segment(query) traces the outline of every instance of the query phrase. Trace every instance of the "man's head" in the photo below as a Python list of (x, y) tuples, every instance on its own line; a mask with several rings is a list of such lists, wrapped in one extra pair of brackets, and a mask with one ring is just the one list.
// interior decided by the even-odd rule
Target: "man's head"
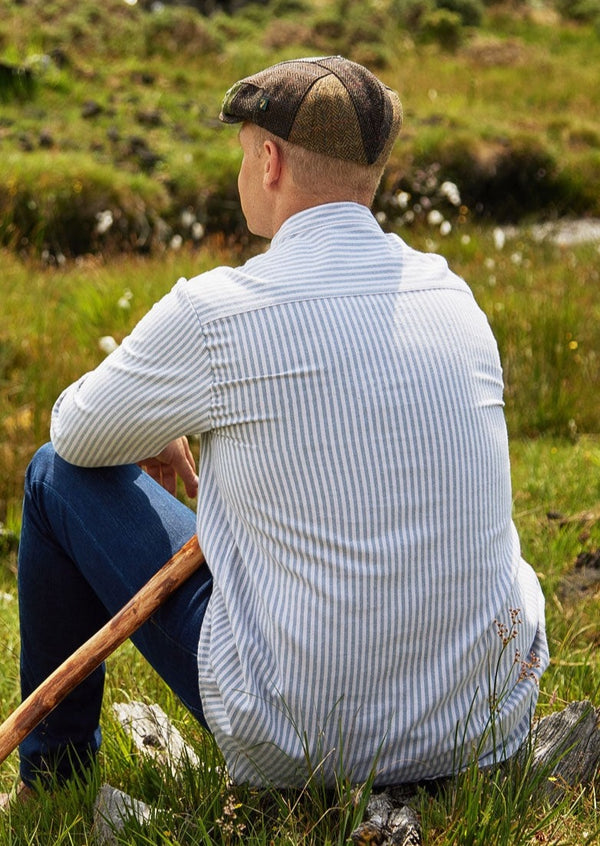
[[(244, 133), (251, 131), (252, 144), (244, 137), (245, 156), (250, 148), (252, 161), (246, 163), (240, 186), (242, 205), (252, 231), (257, 231), (253, 223), (263, 230), (259, 234), (275, 231), (288, 214), (319, 203), (348, 200), (370, 205), (401, 124), (402, 112), (398, 96), (364, 67), (341, 57), (323, 57), (282, 62), (236, 83), (226, 93), (220, 116), (224, 123), (244, 123)], [(248, 179), (251, 168), (266, 168), (265, 179)], [(265, 226), (257, 218), (274, 209), (273, 221)], [(252, 207), (242, 192), (250, 183), (252, 187)], [(261, 196), (262, 186), (267, 190), (267, 196)]]
[(339, 56), (284, 61), (235, 83), (228, 91), (223, 102), (220, 118), (225, 123), (251, 122), (286, 141), (317, 153), (365, 166), (385, 163), (401, 126), (402, 108), (397, 94), (382, 83), (366, 68)]

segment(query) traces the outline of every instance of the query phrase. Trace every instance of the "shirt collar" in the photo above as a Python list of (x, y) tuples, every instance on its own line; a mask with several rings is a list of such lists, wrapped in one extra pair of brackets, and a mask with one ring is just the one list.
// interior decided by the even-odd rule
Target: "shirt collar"
[(309, 208), (292, 215), (282, 225), (271, 241), (271, 246), (277, 246), (290, 238), (313, 230), (318, 227), (334, 227), (339, 226), (346, 229), (350, 226), (368, 226), (381, 234), (381, 229), (370, 209), (361, 204), (352, 202), (334, 202)]

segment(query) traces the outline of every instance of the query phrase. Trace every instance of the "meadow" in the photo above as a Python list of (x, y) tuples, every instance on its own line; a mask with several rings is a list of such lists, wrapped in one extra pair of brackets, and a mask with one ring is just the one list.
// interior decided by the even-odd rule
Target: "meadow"
[[(467, 226), (440, 239), (429, 230), (413, 231), (408, 240), (427, 250), (437, 246), (470, 282), (498, 337), (506, 375), (506, 411), (511, 433), (515, 522), (520, 532), (524, 554), (540, 575), (546, 596), (552, 664), (542, 681), (538, 711), (541, 716), (579, 698), (599, 702), (600, 670), (597, 655), (599, 598), (597, 588), (566, 597), (562, 582), (580, 554), (600, 549), (600, 446), (595, 389), (599, 368), (598, 245), (587, 244), (567, 249), (537, 241), (524, 233), (497, 248), (493, 229)], [(41, 810), (14, 812), (9, 822), (0, 818), (0, 843), (89, 843), (92, 802), (99, 784), (104, 781), (163, 809), (159, 819), (143, 831), (133, 821), (121, 843), (345, 843), (365, 804), (347, 784), (333, 800), (310, 788), (300, 797), (231, 789), (215, 766), (219, 753), (129, 645), (109, 660), (109, 677), (103, 720), (106, 741), (96, 773), (89, 783), (73, 786), (42, 803)], [(108, 337), (118, 343), (140, 315), (181, 275), (190, 275), (215, 264), (239, 260), (240, 253), (213, 242), (201, 250), (184, 250), (157, 258), (126, 257), (105, 262), (93, 258), (60, 268), (48, 269), (3, 252), (5, 307), (11, 330), (12, 363), (9, 382), (4, 382), (3, 494), (6, 510), (3, 563), (0, 573), (1, 697), (4, 717), (18, 704), (18, 638), (14, 567), (23, 469), (34, 448), (47, 437), (49, 409), (60, 388), (102, 359)], [(476, 782), (472, 771), (458, 780), (455, 793), (442, 799), (424, 798), (421, 812), (427, 844), (509, 844), (594, 842), (592, 832), (600, 832), (600, 822), (593, 789), (571, 791), (557, 809), (532, 804), (526, 782), (510, 800), (492, 784)], [(207, 766), (175, 777), (139, 759), (110, 710), (112, 703), (134, 699), (160, 703)], [(3, 766), (0, 783), (8, 788), (16, 775), (16, 755)]]
[[(551, 665), (541, 681), (538, 716), (548, 714), (575, 700), (588, 699), (600, 706), (600, 593), (597, 584), (574, 592), (567, 587), (578, 557), (600, 555), (600, 300), (600, 242), (561, 245), (537, 236), (532, 224), (562, 216), (599, 215), (600, 177), (600, 41), (590, 21), (560, 21), (550, 4), (488, 4), (478, 27), (421, 25), (423, 39), (411, 38), (398, 12), (396, 27), (378, 28), (356, 3), (279, 4), (195, 22), (195, 38), (204, 33), (205, 54), (198, 60), (185, 38), (177, 64), (170, 40), (185, 12), (169, 11), (169, 27), (146, 20), (144, 30), (130, 9), (121, 30), (131, 40), (129, 52), (110, 40), (101, 11), (90, 31), (90, 5), (82, 3), (77, 15), (60, 2), (23, 4), (20, 17), (12, 19), (14, 5), (0, 1), (0, 51), (12, 61), (61, 46), (60, 33), (69, 28), (70, 63), (39, 78), (37, 101), (8, 100), (0, 113), (0, 153), (10, 168), (0, 168), (0, 297), (0, 699), (3, 719), (18, 703), (18, 629), (15, 573), (23, 474), (32, 452), (47, 439), (50, 408), (63, 387), (97, 364), (177, 278), (238, 261), (266, 245), (244, 236), (235, 207), (236, 140), (213, 125), (223, 86), (256, 67), (296, 53), (313, 54), (335, 48), (369, 64), (400, 91), (406, 107), (406, 135), (389, 167), (375, 210), (381, 223), (421, 249), (441, 252), (471, 286), (497, 337), (506, 381), (505, 399), (512, 460), (514, 515), (525, 557), (539, 574), (546, 598)], [(106, 782), (160, 809), (145, 828), (131, 821), (116, 842), (131, 844), (344, 844), (362, 816), (369, 789), (343, 783), (332, 797), (311, 784), (295, 795), (230, 786), (220, 765), (220, 753), (128, 643), (110, 659), (103, 718), (105, 744), (90, 780), (61, 788), (32, 809), (18, 808), (0, 819), (0, 844), (92, 844), (92, 804), (100, 784)], [(420, 796), (418, 807), (427, 846), (568, 844), (599, 843), (600, 818), (595, 787), (569, 789), (554, 807), (534, 800), (536, 782), (526, 770), (505, 784), (469, 768), (443, 796)], [(116, 721), (111, 704), (132, 699), (160, 703), (205, 765), (172, 775), (140, 757)], [(123, 150), (114, 157), (104, 135), (113, 127), (123, 140), (134, 109), (126, 90), (138, 111), (159, 110), (165, 119), (148, 129), (147, 137), (163, 162), (145, 173)], [(96, 95), (106, 110), (92, 123), (80, 119), (80, 103)], [(17, 775), (17, 757), (13, 754), (0, 770), (0, 790), (9, 789)], [(132, 86), (149, 65), (161, 84)], [(139, 250), (141, 204), (152, 234)], [(192, 114), (184, 106), (195, 86), (204, 93)], [(55, 142), (54, 149), (37, 146), (42, 125)], [(63, 215), (74, 199), (78, 222)], [(34, 150), (23, 151), (22, 137), (34, 140)], [(118, 219), (128, 221), (112, 239)], [(97, 215), (111, 210), (113, 224)], [(458, 42), (442, 43), (449, 30)]]

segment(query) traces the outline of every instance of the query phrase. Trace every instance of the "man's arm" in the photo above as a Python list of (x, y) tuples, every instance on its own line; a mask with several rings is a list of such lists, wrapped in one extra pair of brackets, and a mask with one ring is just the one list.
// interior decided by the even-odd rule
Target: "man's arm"
[(64, 391), (55, 404), (52, 414), (51, 437), (56, 450), (65, 460), (80, 466), (107, 466), (131, 463), (143, 464), (154, 473), (171, 478), (173, 471), (182, 475), (187, 489), (194, 489), (197, 481), (190, 475), (193, 464), (189, 447), (182, 439), (184, 435), (204, 431), (210, 427), (210, 367), (200, 324), (186, 294), (185, 280), (180, 280), (173, 290), (151, 309), (117, 350), (98, 366)]

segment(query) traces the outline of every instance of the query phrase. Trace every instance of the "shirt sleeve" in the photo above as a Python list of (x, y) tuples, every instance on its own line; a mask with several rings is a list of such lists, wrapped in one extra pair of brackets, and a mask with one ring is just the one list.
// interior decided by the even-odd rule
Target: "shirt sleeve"
[(52, 411), (51, 439), (58, 454), (70, 463), (87, 467), (110, 466), (137, 462), (157, 454), (172, 440), (183, 435), (197, 434), (210, 428), (211, 369), (201, 324), (187, 294), (187, 280), (180, 279), (173, 289), (150, 310), (118, 348), (94, 370), (86, 374), (61, 393)]

